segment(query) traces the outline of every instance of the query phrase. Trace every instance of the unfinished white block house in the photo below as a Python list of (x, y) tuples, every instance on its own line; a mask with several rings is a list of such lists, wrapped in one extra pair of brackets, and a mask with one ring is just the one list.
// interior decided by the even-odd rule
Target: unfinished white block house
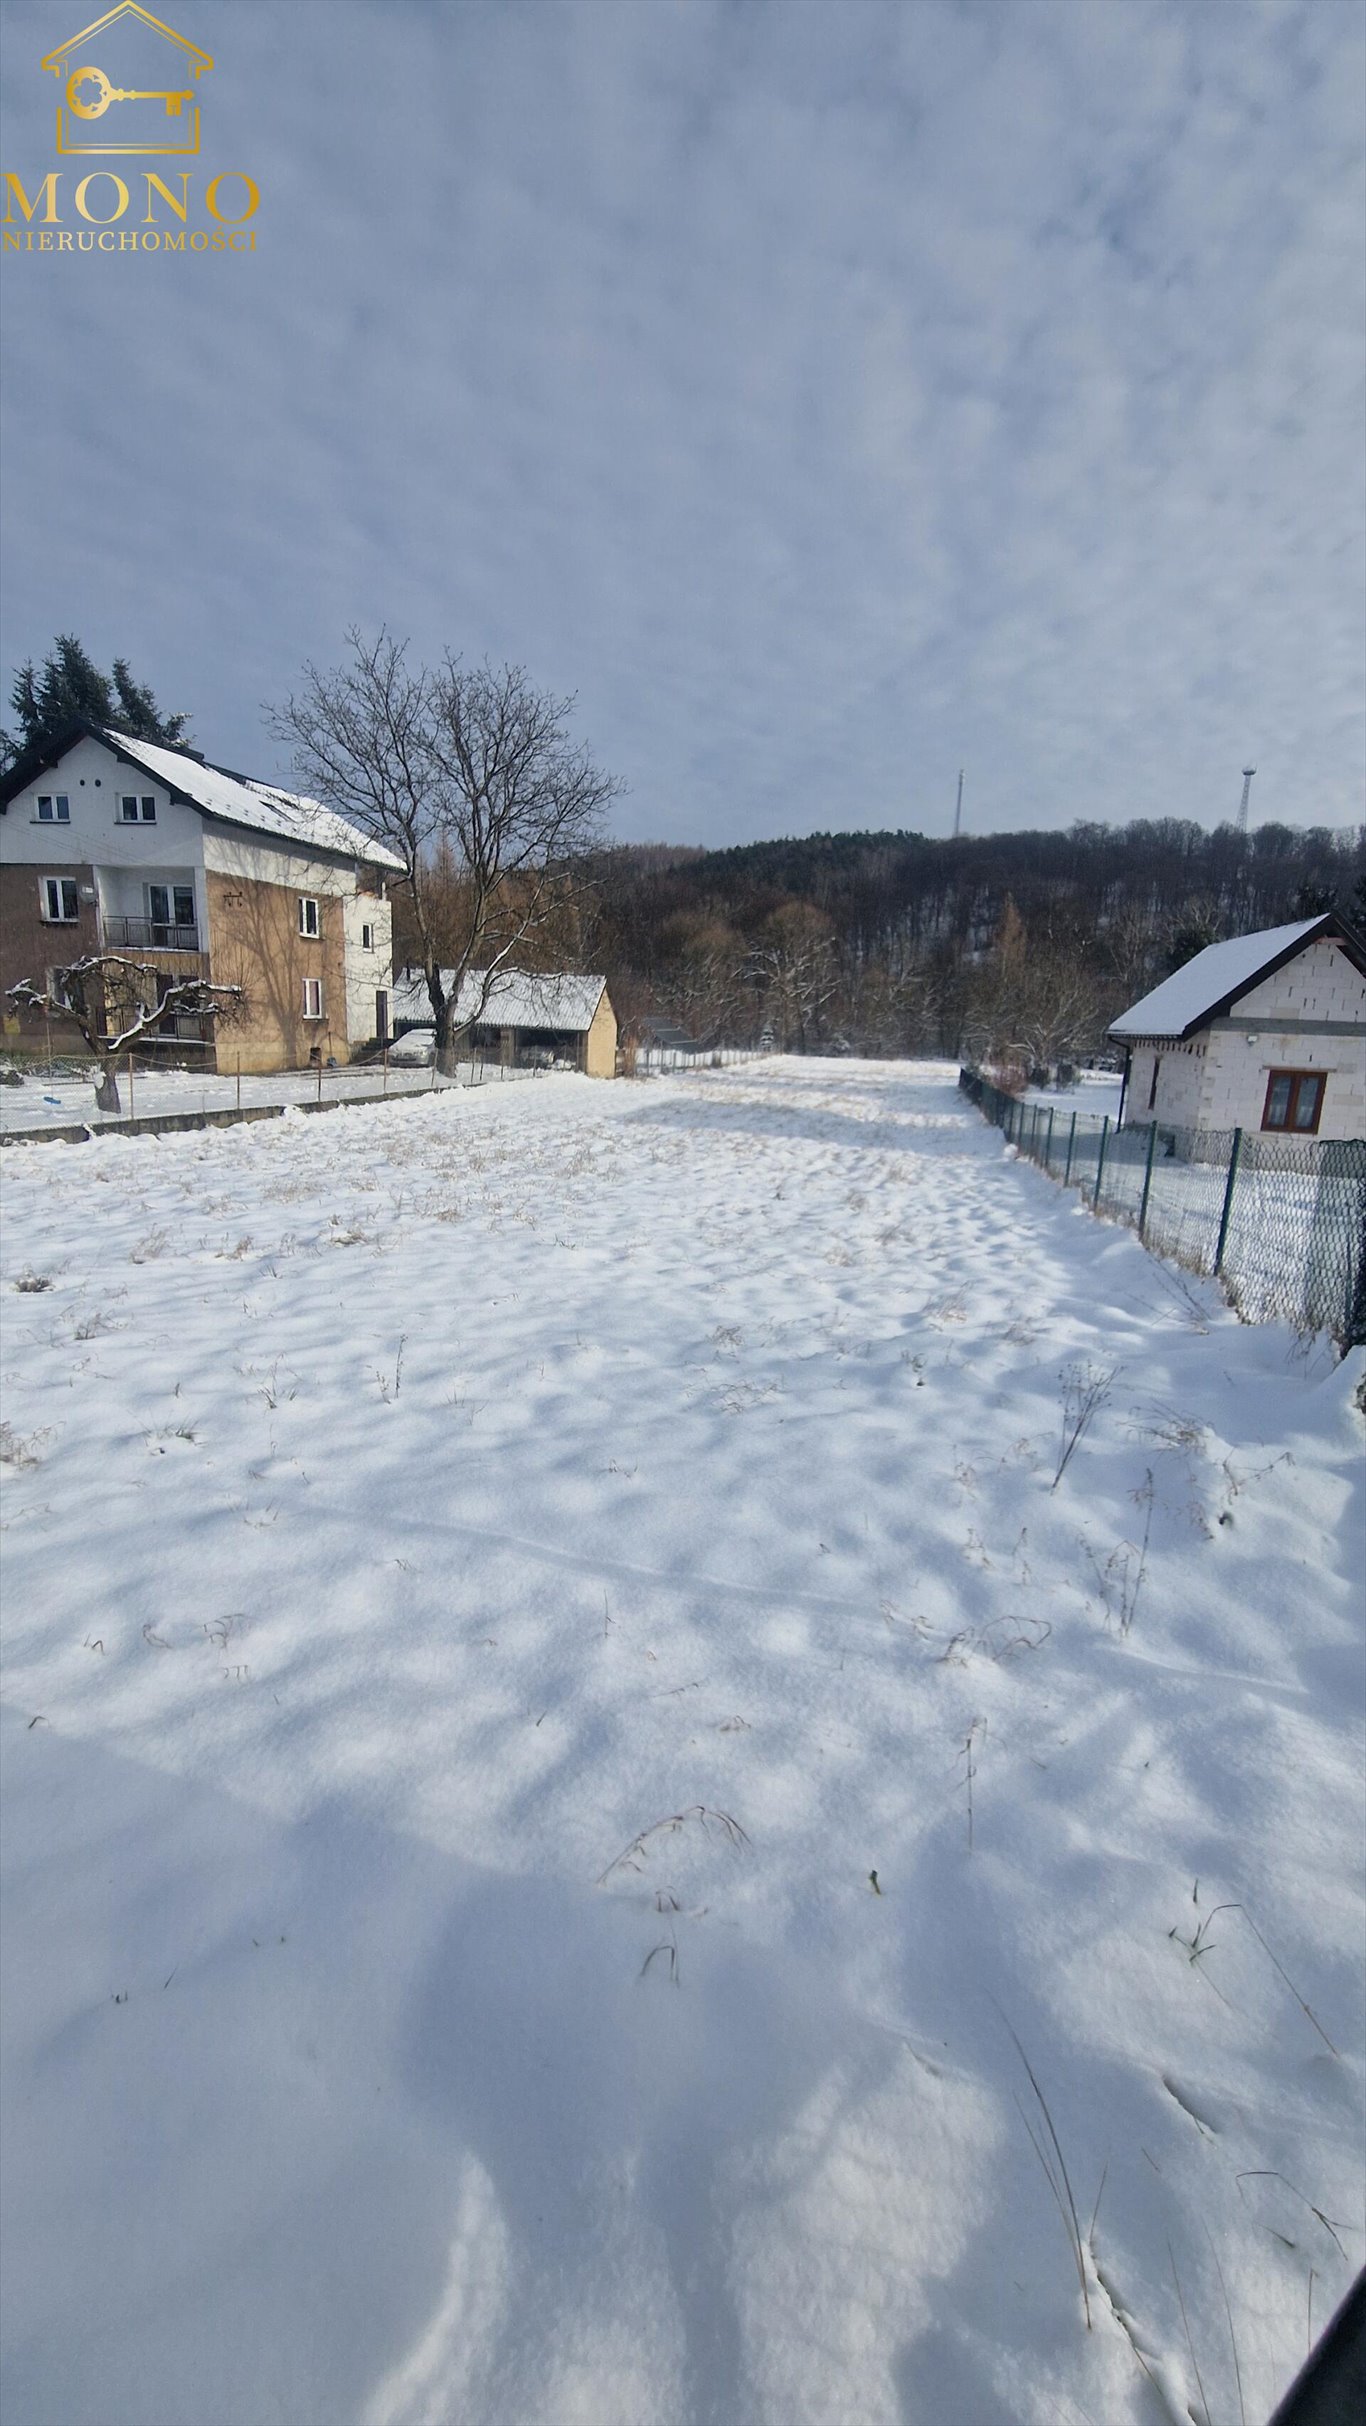
[[(44, 1021), (3, 998), (3, 989), (23, 979), (43, 988), (50, 972), (98, 950), (123, 953), (147, 967), (150, 988), (188, 975), (243, 989), (244, 1013), (216, 1037), (211, 1026), (170, 1014), (137, 1050), (199, 1065), (263, 1073), (329, 1059), (343, 1064), (367, 1044), (388, 1037), (393, 919), (385, 884), (404, 870), (402, 860), (323, 805), (213, 765), (191, 751), (146, 743), (107, 728), (78, 724), (42, 760), (20, 759), (0, 786), (0, 1024), (9, 1047), (38, 1051), (47, 1041)], [(62, 1051), (81, 1051), (80, 1038), (53, 1025), (52, 1042)]]
[(1110, 1025), (1109, 1035), (1125, 1047), (1126, 1065), (1120, 1120), (1126, 1126), (1153, 1122), (1181, 1129), (1243, 1130), (1336, 1139), (1366, 1139), (1366, 947), (1336, 913), (1331, 913), (1209, 946)]

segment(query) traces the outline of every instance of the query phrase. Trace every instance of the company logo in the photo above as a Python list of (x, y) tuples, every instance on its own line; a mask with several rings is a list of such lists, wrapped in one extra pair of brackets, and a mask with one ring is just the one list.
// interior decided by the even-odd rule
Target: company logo
[[(57, 153), (67, 157), (198, 154), (200, 146), (200, 115), (196, 97), (197, 79), (215, 65), (212, 58), (133, 0), (120, 0), (120, 4), (43, 58), (42, 69), (58, 77), (61, 93), (57, 111)], [(140, 75), (159, 79), (152, 84), (117, 83), (106, 70), (111, 58), (118, 76)], [(160, 105), (151, 111), (136, 107), (139, 103)]]
[[(193, 194), (191, 169), (172, 169), (174, 160), (197, 160), (202, 146), (198, 80), (215, 66), (211, 56), (134, 0), (121, 1), (41, 59), (41, 70), (57, 78), (56, 153), (72, 169), (4, 171), (3, 251), (28, 253), (129, 252), (223, 253), (255, 251), (260, 187), (244, 169), (206, 167), (202, 194)], [(80, 175), (76, 162), (160, 160), (161, 170), (92, 166)]]

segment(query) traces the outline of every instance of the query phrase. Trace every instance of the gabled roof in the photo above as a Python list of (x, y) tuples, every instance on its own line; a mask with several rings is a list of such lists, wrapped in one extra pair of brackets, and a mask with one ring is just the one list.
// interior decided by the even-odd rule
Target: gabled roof
[(318, 851), (402, 873), (406, 865), (400, 856), (321, 803), (215, 766), (192, 752), (138, 739), (116, 730), (78, 720), (43, 758), (28, 752), (6, 776), (0, 797), (4, 805), (34, 782), (43, 769), (57, 766), (80, 738), (93, 738), (109, 748), (120, 760), (156, 780), (176, 800), (225, 823), (283, 838), (306, 850)]
[(196, 75), (214, 66), (213, 58), (154, 15), (137, 0), (116, 0), (116, 4), (101, 17), (59, 46), (40, 62), (41, 69), (60, 73), (69, 55), (114, 22), (128, 17), (137, 18), (154, 31), (179, 46), (193, 63), (193, 71)]
[(1228, 1012), (1234, 1003), (1312, 943), (1324, 938), (1342, 942), (1354, 964), (1366, 975), (1366, 953), (1336, 913), (1326, 912), (1315, 917), (1209, 945), (1112, 1023), (1107, 1033), (1122, 1040), (1151, 1037), (1181, 1041)]
[[(453, 1023), (554, 1031), (562, 1033), (586, 1033), (605, 991), (605, 978), (599, 975), (505, 971), (494, 976), (484, 1001), (485, 971), (467, 971), (458, 991)], [(397, 981), (391, 992), (393, 1020), (417, 1025), (432, 1024), (432, 1010), (424, 982), (421, 978)], [(443, 973), (449, 986), (454, 971)]]

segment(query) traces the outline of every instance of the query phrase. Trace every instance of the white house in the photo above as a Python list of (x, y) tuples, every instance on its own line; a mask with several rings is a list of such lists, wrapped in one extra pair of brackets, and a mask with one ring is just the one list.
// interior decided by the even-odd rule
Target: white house
[[(243, 989), (245, 1013), (217, 1038), (172, 1017), (139, 1047), (255, 1072), (294, 1066), (319, 1058), (345, 1062), (359, 1046), (388, 1034), (393, 920), (385, 883), (404, 869), (402, 859), (321, 804), (213, 765), (192, 751), (139, 741), (110, 728), (78, 723), (45, 757), (21, 757), (0, 785), (0, 990), (22, 979), (43, 987), (49, 972), (93, 951), (129, 953), (148, 969), (148, 986), (188, 974)], [(20, 1047), (39, 1043), (43, 1025), (0, 1000), (5, 1038)]]
[(1252, 1130), (1334, 1138), (1366, 1138), (1366, 948), (1335, 912), (1208, 946), (1111, 1024), (1109, 1034), (1126, 1048), (1121, 1120), (1126, 1126), (1154, 1121), (1180, 1128)]

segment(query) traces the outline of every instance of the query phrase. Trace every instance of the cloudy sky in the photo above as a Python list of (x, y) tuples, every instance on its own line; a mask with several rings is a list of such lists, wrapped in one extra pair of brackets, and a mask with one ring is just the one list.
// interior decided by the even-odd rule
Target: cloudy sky
[[(210, 755), (259, 773), (287, 771), (261, 720), (307, 659), (337, 661), (348, 625), (391, 625), (421, 651), (510, 658), (578, 701), (577, 728), (630, 789), (615, 813), (622, 836), (722, 843), (823, 827), (949, 829), (960, 763), (970, 830), (1176, 813), (1211, 825), (1236, 813), (1242, 764), (1255, 761), (1254, 818), (1343, 825), (1363, 815), (1363, 14), (1358, 0), (299, 0), (157, 0), (216, 64), (202, 79), (203, 171), (247, 169), (262, 191), (253, 256), (12, 255), (4, 268), (3, 677), (69, 627), (103, 660), (124, 652)], [(4, 0), (3, 164), (32, 191), (56, 161), (56, 80), (37, 61), (101, 11), (95, 0)]]

